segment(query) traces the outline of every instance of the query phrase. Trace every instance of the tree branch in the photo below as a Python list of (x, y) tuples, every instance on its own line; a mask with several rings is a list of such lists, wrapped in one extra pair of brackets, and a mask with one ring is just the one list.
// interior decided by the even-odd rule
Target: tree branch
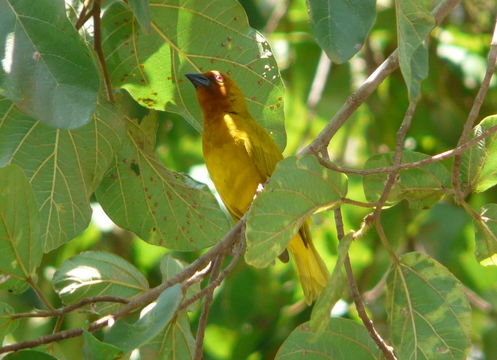
[[(466, 121), (461, 135), (458, 142), (458, 146), (465, 142), (469, 136), (474, 123), (478, 116), (481, 106), (486, 95), (494, 72), (497, 59), (497, 18), (496, 16), (490, 48), (488, 55), (487, 68), (479, 90), (474, 100)], [(461, 202), (465, 196), (461, 190), (460, 178), (459, 177), (460, 168), (462, 164), (462, 154), (457, 154), (454, 160), (452, 175), (452, 182), (455, 194), (455, 198), (457, 202)]]
[(102, 47), (101, 21), (100, 14), (101, 16), (101, 0), (93, 0), (93, 6), (91, 12), (93, 18), (94, 28), (94, 49), (96, 53), (102, 70), (104, 81), (106, 88), (109, 102), (113, 103), (115, 102), (113, 93), (112, 89), (112, 85), (108, 71)]
[[(385, 78), (398, 68), (399, 64), (398, 59), (398, 50), (396, 49), (364, 82), (354, 93), (350, 95), (346, 101), (327, 125), (311, 143), (300, 152), (300, 156), (311, 153), (318, 153), (327, 147), (331, 139), (342, 126), (361, 104), (365, 102), (368, 98)], [(461, 0), (445, 0), (438, 5), (432, 12), (436, 25), (439, 25), (448, 14)]]

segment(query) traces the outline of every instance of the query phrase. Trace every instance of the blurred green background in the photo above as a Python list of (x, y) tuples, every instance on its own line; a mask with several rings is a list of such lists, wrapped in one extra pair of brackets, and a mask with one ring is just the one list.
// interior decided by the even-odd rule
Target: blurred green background
[[(288, 142), (285, 155), (294, 154), (313, 139), (327, 123), (351, 93), (396, 47), (395, 15), (392, 0), (377, 1), (377, 21), (363, 49), (345, 65), (328, 64), (310, 31), (305, 0), (241, 0), (251, 25), (266, 36), (276, 57), (286, 86), (285, 107)], [(485, 70), (495, 11), (495, 0), (466, 0), (456, 8), (440, 28), (435, 29), (430, 40), (430, 75), (422, 84), (422, 96), (405, 143), (406, 148), (431, 155), (450, 149), (455, 146)], [(206, 359), (218, 360), (233, 359), (272, 359), (281, 343), (296, 326), (309, 318), (311, 308), (306, 306), (292, 265), (278, 263), (270, 268), (259, 270), (240, 263), (232, 274), (216, 292), (206, 332), (205, 345)], [(474, 233), (469, 215), (449, 201), (444, 201), (429, 210), (412, 210), (404, 202), (383, 212), (382, 219), (388, 237), (398, 251), (418, 250), (429, 254), (446, 266), (473, 292), (493, 306), (497, 307), (497, 268), (480, 266), (474, 256)], [(362, 105), (331, 141), (329, 151), (333, 160), (341, 165), (360, 168), (371, 155), (393, 149), (397, 130), (407, 106), (407, 92), (399, 70), (386, 79), (366, 103)], [(66, 259), (84, 250), (91, 249), (107, 250), (125, 258), (146, 274), (152, 287), (160, 282), (159, 260), (167, 250), (150, 245), (105, 221), (101, 211), (95, 203), (94, 220), (86, 231), (67, 245), (45, 256), (40, 273), (40, 286), (58, 302), (49, 282), (55, 269)], [(169, 168), (189, 174), (202, 181), (208, 181), (203, 162), (199, 134), (180, 117), (170, 113), (159, 113), (160, 129), (157, 141), (157, 153)], [(389, 259), (379, 242), (373, 230), (351, 246), (351, 260), (362, 292), (372, 289), (381, 279), (389, 266)], [(473, 359), (497, 359), (497, 313), (474, 308), (473, 317)], [(337, 243), (332, 213), (314, 215), (312, 232), (317, 246), (330, 268), (334, 265)], [(25, 319), (26, 326), (19, 326), (10, 339), (30, 338), (44, 334), (54, 326), (49, 319)], [(369, 310), (380, 332), (387, 336), (384, 295), (379, 295), (369, 306)], [(348, 205), (343, 207), (345, 230), (358, 229), (368, 209)], [(60, 359), (74, 359), (82, 340), (78, 338), (53, 345)], [(497, 112), (497, 86), (495, 78), (480, 113), (479, 120)], [(349, 293), (343, 293), (343, 300), (336, 309), (337, 315), (355, 319), (356, 315)], [(482, 194), (474, 195), (468, 200), (475, 208), (497, 200), (496, 191), (492, 189)], [(364, 201), (361, 178), (349, 176), (349, 198)], [(27, 311), (33, 306), (42, 307), (34, 293), (28, 293), (14, 299)], [(72, 314), (65, 318), (61, 328), (77, 327), (86, 315)], [(139, 107), (129, 97), (125, 100), (139, 118), (149, 111)], [(173, 256), (192, 262), (200, 254), (172, 252)], [(324, 83), (323, 92), (316, 97), (310, 96), (311, 88), (320, 81)], [(326, 78), (316, 76), (319, 63), (329, 71)], [(192, 330), (196, 328), (198, 313), (191, 313)]]

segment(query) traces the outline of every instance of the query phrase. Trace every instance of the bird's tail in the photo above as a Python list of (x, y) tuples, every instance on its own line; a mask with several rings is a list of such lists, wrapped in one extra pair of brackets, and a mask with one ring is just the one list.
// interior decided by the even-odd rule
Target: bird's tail
[(308, 228), (308, 224), (304, 224), (304, 225), (287, 246), (295, 262), (300, 282), (305, 296), (305, 300), (307, 304), (310, 304), (316, 300), (327, 283), (329, 274), (327, 269), (322, 259), (314, 247)]

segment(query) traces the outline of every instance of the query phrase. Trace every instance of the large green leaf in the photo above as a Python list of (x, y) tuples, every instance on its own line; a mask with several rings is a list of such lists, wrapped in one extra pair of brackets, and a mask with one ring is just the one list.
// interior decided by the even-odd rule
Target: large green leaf
[(376, 15), (376, 0), (309, 0), (308, 4), (310, 12), (311, 27), (320, 46), (335, 63), (342, 63), (348, 60), (356, 53), (360, 50), (366, 38), (374, 23)]
[[(169, 254), (165, 254), (162, 258), (160, 262), (160, 269), (162, 277), (162, 282), (165, 282), (180, 272), (185, 268), (187, 264), (173, 257)], [(200, 291), (200, 283), (195, 283), (189, 287), (186, 293), (186, 299), (192, 296), (196, 293)], [(191, 305), (188, 309), (188, 311), (195, 311), (196, 303)]]
[[(440, 200), (450, 186), (450, 174), (446, 167), (440, 163), (433, 163), (428, 165), (411, 169), (401, 170), (389, 195), (387, 202), (392, 204), (405, 199), (409, 202), (410, 207), (415, 208), (422, 208), (431, 206)], [(364, 176), (363, 181), (365, 195), (368, 201), (373, 202), (377, 202), (383, 193), (388, 175), (388, 173), (380, 173)], [(372, 169), (393, 166), (393, 152), (373, 155), (365, 164), (365, 169)], [(402, 157), (402, 162), (407, 163), (419, 161), (427, 158), (430, 156), (420, 153), (408, 151), (404, 151)]]
[(129, 0), (129, 4), (138, 22), (145, 32), (148, 33), (151, 31), (151, 22), (149, 6), (149, 0)]
[[(470, 191), (482, 192), (497, 184), (497, 134), (495, 133), (481, 140), (475, 145), (471, 147), (464, 152), (461, 170), (461, 179), (462, 185)], [(484, 119), (474, 128), (472, 138), (479, 136), (493, 126), (497, 125), (497, 115), (492, 115)]]
[(191, 360), (193, 357), (195, 345), (195, 340), (191, 332), (191, 330), (188, 316), (185, 312), (181, 312), (176, 319), (170, 322), (164, 330), (152, 340), (140, 348), (140, 358), (143, 360)]
[(8, 354), (4, 359), (5, 360), (58, 360), (55, 357), (47, 353), (35, 350), (27, 350), (25, 349)]
[(128, 134), (119, 152), (114, 159), (114, 164), (109, 170), (97, 191), (98, 200), (108, 215), (120, 226), (132, 231), (150, 243), (178, 250), (194, 250), (210, 246), (219, 240), (229, 229), (230, 223), (206, 185), (197, 182), (186, 175), (170, 171), (151, 153), (145, 150), (150, 147), (145, 145), (146, 139), (143, 128), (133, 121), (128, 121)]
[(11, 319), (11, 315), (15, 313), (14, 308), (10, 305), (4, 302), (0, 302), (0, 342), (4, 343), (3, 342), (4, 337), (7, 335), (12, 334), (17, 327), (19, 323), (19, 319)]
[(44, 250), (49, 251), (72, 239), (88, 225), (91, 216), (90, 197), (99, 183), (113, 158), (113, 154), (120, 145), (124, 130), (123, 124), (115, 107), (103, 102), (99, 103), (97, 110), (89, 124), (75, 130), (61, 130), (50, 127), (24, 114), (9, 100), (0, 98), (0, 159), (0, 167), (10, 163), (21, 166), (31, 183), (41, 213), (42, 229), (40, 240), (44, 245)]
[(250, 112), (271, 134), (283, 150), (285, 142), (283, 103), (284, 89), (272, 51), (263, 36), (249, 26), (246, 15), (241, 5), (236, 0), (150, 0), (150, 10), (152, 31), (147, 36), (136, 23), (130, 11), (118, 2), (108, 9), (103, 17), (104, 33), (103, 44), (110, 73), (114, 86), (125, 88), (141, 104), (149, 108), (177, 112), (182, 115), (197, 129), (201, 129), (201, 113), (195, 97), (195, 89), (184, 76), (187, 73), (220, 70), (233, 77), (241, 87), (247, 101)]
[(497, 251), (497, 204), (486, 204), (481, 210), (479, 220), (474, 220), (475, 230), (475, 244), (476, 242), (475, 252), (476, 258), (484, 265), (497, 265), (496, 257)]
[(35, 271), (42, 258), (42, 246), (40, 226), (40, 216), (32, 189), (26, 176), (18, 166), (12, 165), (0, 169), (0, 287), (6, 289), (17, 292), (21, 292), (26, 289), (27, 283), (23, 281), (29, 277), (35, 277)]
[(296, 328), (285, 341), (276, 354), (275, 360), (321, 360), (325, 359), (342, 360), (379, 360), (383, 359), (376, 345), (369, 335), (366, 329), (359, 324), (349, 319), (335, 318), (330, 321), (325, 331), (316, 336), (311, 329), (308, 323), (305, 323)]
[(416, 98), (420, 91), (422, 80), (427, 77), (429, 65), (428, 62), (428, 48), (425, 40), (433, 28), (435, 23), (434, 18), (430, 11), (433, 2), (430, 0), (395, 0), (396, 10), (398, 40), (399, 58), (399, 62), (402, 74), (406, 83), (410, 99)]
[(340, 241), (338, 249), (338, 257), (334, 268), (325, 288), (321, 294), (313, 308), (309, 324), (314, 332), (317, 334), (321, 334), (325, 331), (330, 320), (330, 315), (333, 308), (342, 295), (342, 292), (345, 287), (346, 276), (345, 276), (343, 267), (348, 251), (353, 239), (352, 234), (349, 234)]
[(394, 348), (399, 359), (442, 360), (446, 359), (457, 360), (465, 360), (471, 346), (470, 336), (471, 330), (471, 309), (468, 302), (461, 284), (445, 267), (426, 255), (414, 252), (402, 256), (399, 263), (395, 264), (389, 275), (387, 283), (387, 308), (389, 315), (389, 324)]
[[(127, 298), (142, 292), (148, 289), (148, 282), (141, 272), (131, 264), (119, 257), (110, 253), (93, 251), (89, 251), (73, 257), (65, 261), (62, 265), (55, 273), (52, 281), (55, 290), (65, 304), (70, 304), (75, 303), (85, 298), (89, 297), (109, 295)], [(111, 309), (115, 308), (115, 304), (109, 303), (101, 303), (96, 305), (96, 309), (102, 313), (109, 313)]]
[(116, 323), (105, 336), (105, 341), (116, 346), (126, 352), (128, 352), (145, 344), (155, 337), (161, 330), (163, 330), (172, 318), (180, 302), (182, 295), (181, 284), (177, 284), (172, 287), (165, 290), (158, 298), (156, 302), (150, 305), (142, 311), (140, 319), (133, 324), (126, 323), (122, 319)]
[(0, 0), (0, 58), (2, 62), (0, 69), (0, 87), (5, 91), (1, 94), (13, 101), (28, 114), (41, 121), (56, 127), (68, 129), (81, 126), (89, 122), (96, 107), (99, 85), (98, 72), (89, 50), (67, 18), (63, 0)]
[(248, 215), (246, 228), (247, 248), (245, 256), (246, 261), (253, 266), (262, 267), (269, 265), (284, 249), (306, 219), (315, 212), (335, 206), (345, 195), (347, 191), (347, 180), (345, 175), (330, 170), (320, 165), (315, 157), (310, 155), (301, 158), (295, 157), (290, 157), (283, 160), (278, 164), (268, 184), (253, 202)]

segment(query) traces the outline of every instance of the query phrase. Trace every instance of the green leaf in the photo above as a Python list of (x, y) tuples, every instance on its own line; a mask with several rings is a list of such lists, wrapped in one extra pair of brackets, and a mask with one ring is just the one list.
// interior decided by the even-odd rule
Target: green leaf
[(265, 188), (256, 198), (251, 206), (246, 225), (247, 250), (245, 256), (247, 263), (257, 267), (264, 267), (269, 265), (284, 249), (306, 219), (315, 212), (335, 206), (345, 195), (347, 191), (347, 180), (345, 175), (332, 171), (320, 165), (314, 156), (306, 156), (301, 158), (291, 157), (282, 160), (277, 166), (269, 182)]
[(114, 160), (114, 165), (110, 168), (96, 193), (99, 201), (106, 212), (116, 224), (134, 232), (143, 239), (153, 244), (179, 250), (194, 250), (207, 247), (218, 241), (229, 229), (230, 223), (206, 185), (197, 182), (186, 175), (170, 171), (152, 154), (142, 149), (134, 134), (143, 130), (135, 122), (129, 121), (127, 138)]
[[(401, 170), (393, 186), (387, 201), (388, 204), (393, 204), (407, 199), (411, 208), (424, 208), (432, 206), (436, 203), (444, 196), (446, 189), (450, 187), (450, 176), (449, 172), (443, 164), (437, 162), (420, 167), (405, 170)], [(383, 193), (388, 173), (381, 173), (364, 176), (363, 180), (364, 192), (368, 201), (373, 202), (377, 202)], [(372, 169), (393, 166), (393, 152), (374, 155), (368, 159), (365, 165), (365, 169)], [(408, 151), (404, 151), (402, 157), (402, 163), (407, 163), (419, 161), (427, 158), (430, 156), (420, 153)]]
[(334, 318), (329, 323), (325, 331), (316, 336), (311, 329), (308, 323), (305, 323), (296, 328), (285, 341), (276, 354), (275, 360), (320, 360), (324, 359), (343, 360), (379, 360), (383, 359), (379, 350), (365, 328), (352, 320), (339, 318)]
[(348, 60), (361, 49), (364, 42), (374, 23), (376, 15), (376, 0), (309, 0), (308, 3), (310, 14), (310, 19), (311, 27), (318, 43), (327, 54), (330, 59), (337, 63), (342, 63)]
[(113, 154), (119, 147), (124, 133), (124, 129), (116, 108), (104, 102), (100, 103), (91, 123), (75, 130), (61, 130), (50, 127), (20, 112), (10, 100), (0, 98), (0, 137), (0, 167), (10, 163), (22, 167), (31, 184), (41, 213), (42, 229), (40, 239), (46, 252), (56, 248), (78, 235), (88, 224), (91, 218), (90, 197), (99, 183), (113, 158)]
[(337, 301), (341, 298), (346, 279), (343, 269), (344, 262), (353, 239), (351, 232), (345, 236), (339, 243), (338, 250), (338, 257), (333, 271), (327, 283), (327, 285), (318, 299), (312, 310), (311, 317), (309, 324), (316, 336), (322, 334), (326, 329), (330, 320), (330, 314)]
[[(461, 182), (462, 186), (470, 191), (482, 192), (496, 185), (497, 183), (497, 134), (495, 133), (479, 141), (476, 145), (472, 146), (464, 152), (461, 170)], [(493, 115), (485, 118), (474, 128), (472, 138), (479, 136), (490, 128), (497, 125), (497, 115)]]
[(0, 275), (1, 279), (0, 287), (19, 293), (23, 292), (27, 287), (25, 280), (29, 277), (36, 277), (35, 272), (40, 263), (43, 254), (42, 247), (40, 225), (40, 216), (32, 189), (23, 171), (17, 166), (11, 165), (0, 169)]
[(3, 338), (7, 335), (12, 333), (17, 327), (19, 322), (16, 320), (11, 319), (11, 315), (15, 313), (14, 308), (8, 304), (0, 301), (0, 342), (4, 343), (3, 342)]
[(175, 321), (171, 321), (163, 331), (151, 341), (140, 348), (140, 356), (141, 360), (191, 360), (193, 357), (195, 346), (195, 340), (191, 332), (188, 316), (187, 316), (186, 312), (181, 312)]
[(151, 23), (150, 13), (149, 6), (149, 0), (130, 0), (129, 3), (137, 20), (144, 31), (148, 34), (152, 30)]
[(497, 204), (487, 204), (480, 210), (480, 221), (474, 220), (475, 230), (475, 255), (478, 261), (484, 265), (497, 265), (495, 257), (497, 253)]
[(84, 331), (83, 334), (84, 344), (83, 348), (84, 360), (117, 360), (122, 359), (123, 355), (123, 351), (115, 346), (100, 341), (87, 331)]
[(3, 65), (0, 69), (0, 87), (5, 90), (2, 95), (17, 103), (20, 108), (38, 120), (55, 127), (69, 129), (81, 126), (89, 122), (96, 107), (99, 84), (98, 72), (89, 50), (66, 16), (63, 0), (0, 0), (0, 56)]
[(233, 77), (240, 86), (245, 95), (249, 110), (255, 119), (270, 132), (282, 150), (286, 141), (283, 106), (284, 87), (271, 48), (262, 35), (250, 27), (245, 13), (241, 5), (235, 0), (209, 0), (203, 1), (173, 0), (151, 0), (149, 5), (152, 22), (152, 30), (147, 37), (137, 25), (130, 11), (125, 8), (123, 4), (113, 4), (106, 12), (103, 18), (103, 44), (110, 75), (114, 86), (124, 88), (142, 105), (149, 108), (177, 112), (186, 118), (197, 130), (201, 129), (201, 113), (197, 102), (194, 88), (185, 77), (187, 73), (220, 70)]
[[(185, 268), (186, 264), (179, 260), (174, 258), (169, 254), (165, 254), (162, 258), (160, 262), (160, 269), (162, 276), (162, 282), (165, 282), (180, 272)], [(186, 298), (188, 298), (200, 291), (200, 283), (195, 283), (189, 287), (186, 293)], [(190, 311), (194, 311), (196, 305), (192, 304), (188, 309)]]
[(5, 357), (2, 359), (7, 360), (57, 360), (55, 357), (47, 353), (35, 350), (21, 350), (9, 354)]
[[(78, 302), (84, 298), (107, 295), (128, 298), (145, 291), (148, 289), (148, 283), (145, 277), (134, 266), (123, 259), (111, 253), (93, 251), (89, 251), (73, 257), (65, 261), (62, 265), (55, 273), (52, 281), (55, 290), (65, 304), (72, 304)], [(101, 313), (107, 313), (114, 309), (116, 305), (112, 303), (99, 303), (94, 307)]]
[(164, 329), (171, 319), (175, 312), (180, 302), (182, 295), (181, 284), (177, 284), (167, 289), (158, 297), (157, 301), (148, 306), (142, 311), (140, 319), (133, 324), (127, 323), (121, 320), (116, 323), (105, 336), (105, 341), (120, 348), (126, 353), (145, 344), (157, 335), (160, 331)]
[(428, 48), (425, 40), (433, 28), (435, 23), (433, 16), (430, 11), (432, 4), (432, 0), (395, 0), (396, 10), (398, 40), (399, 60), (401, 71), (407, 86), (409, 97), (411, 100), (416, 98), (419, 93), (422, 80), (428, 76)]
[(446, 359), (457, 360), (465, 360), (471, 346), (470, 338), (471, 328), (471, 310), (461, 284), (445, 267), (426, 255), (415, 252), (402, 255), (399, 263), (395, 264), (389, 275), (387, 282), (387, 308), (389, 315), (389, 324), (394, 348), (399, 359), (408, 359), (412, 358), (429, 360), (433, 359), (442, 360)]

